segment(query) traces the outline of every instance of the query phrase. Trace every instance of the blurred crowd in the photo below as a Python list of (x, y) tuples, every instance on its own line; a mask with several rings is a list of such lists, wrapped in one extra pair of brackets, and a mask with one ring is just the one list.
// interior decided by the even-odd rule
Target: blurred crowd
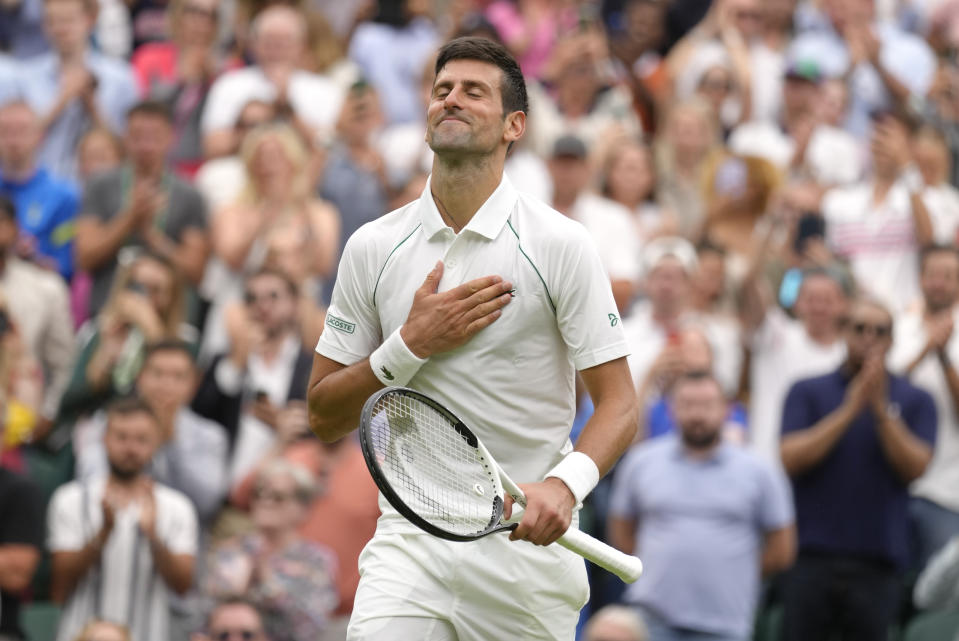
[[(357, 583), (357, 557), (376, 527), (377, 494), (354, 438), (326, 445), (310, 434), (304, 397), (344, 241), (360, 226), (427, 193), (432, 158), (423, 136), (438, 45), (463, 34), (496, 39), (513, 51), (527, 79), (531, 106), (527, 132), (507, 158), (506, 179), (581, 223), (601, 253), (632, 352), (629, 363), (643, 411), (635, 444), (584, 506), (582, 527), (646, 561), (645, 577), (628, 588), (595, 567), (582, 637), (592, 641), (883, 639), (927, 609), (959, 606), (959, 195), (959, 0), (0, 0), (0, 641), (333, 641), (343, 639)], [(584, 392), (573, 436), (592, 410)]]

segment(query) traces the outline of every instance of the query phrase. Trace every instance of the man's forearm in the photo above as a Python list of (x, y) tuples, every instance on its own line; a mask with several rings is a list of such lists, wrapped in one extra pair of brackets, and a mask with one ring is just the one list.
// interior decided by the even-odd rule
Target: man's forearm
[(99, 559), (103, 549), (110, 535), (108, 531), (102, 530), (78, 552), (54, 552), (52, 562), (51, 595), (52, 600), (59, 603), (65, 602), (77, 583)]
[(148, 537), (149, 545), (157, 571), (170, 588), (180, 595), (187, 592), (192, 585), (193, 573), (193, 558), (185, 555), (174, 555), (157, 536)]
[(932, 457), (932, 450), (927, 444), (912, 433), (900, 417), (891, 415), (885, 408), (877, 418), (879, 439), (884, 455), (903, 482), (908, 483), (921, 476)]
[(121, 247), (136, 228), (137, 221), (130, 211), (124, 209), (112, 220), (105, 224), (97, 224), (92, 228), (88, 227), (78, 234), (75, 243), (75, 249), (76, 261), (79, 267), (88, 271), (96, 269), (116, 255)]
[(594, 402), (595, 410), (583, 429), (576, 443), (576, 450), (589, 456), (596, 465), (601, 477), (607, 473), (633, 441), (637, 430), (639, 413), (636, 395), (625, 359), (621, 358), (580, 372)]
[(782, 438), (781, 453), (784, 469), (791, 477), (800, 474), (819, 463), (833, 448), (841, 437), (857, 413), (857, 409), (844, 402), (835, 410), (807, 429), (789, 433)]
[(362, 408), (367, 398), (384, 386), (373, 373), (368, 358), (364, 360), (330, 373), (309, 388), (307, 394), (310, 428), (324, 442), (334, 442), (358, 428)]

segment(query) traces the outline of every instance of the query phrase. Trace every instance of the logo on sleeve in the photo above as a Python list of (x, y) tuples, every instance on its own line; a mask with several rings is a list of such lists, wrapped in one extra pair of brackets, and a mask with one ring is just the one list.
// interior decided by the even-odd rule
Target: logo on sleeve
[(387, 366), (381, 366), (381, 371), (383, 375), (386, 379), (391, 381), (395, 378), (393, 374), (385, 367)]
[(353, 334), (355, 330), (355, 324), (344, 320), (328, 313), (326, 319), (326, 324), (332, 328), (348, 334)]
[(610, 322), (610, 327), (614, 327), (618, 324), (619, 320), (618, 316), (616, 314), (610, 313), (609, 312), (608, 317), (608, 318)]

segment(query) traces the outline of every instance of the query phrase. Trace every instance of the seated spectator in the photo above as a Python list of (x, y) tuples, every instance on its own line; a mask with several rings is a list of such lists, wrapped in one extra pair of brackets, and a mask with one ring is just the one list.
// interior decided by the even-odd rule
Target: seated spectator
[(242, 195), (247, 178), (244, 163), (240, 153), (242, 144), (248, 133), (274, 120), (276, 116), (274, 105), (260, 100), (252, 100), (242, 108), (234, 127), (233, 146), (230, 154), (209, 159), (198, 170), (194, 179), (194, 184), (208, 204), (210, 211), (215, 212), (237, 201)]
[(216, 546), (211, 553), (204, 583), (204, 593), (214, 598), (243, 596), (251, 600), (261, 611), (267, 636), (273, 641), (298, 641), (302, 639), (317, 639), (323, 632), (330, 614), (337, 605), (337, 593), (335, 585), (336, 560), (327, 548), (303, 539), (298, 530), (317, 491), (314, 479), (305, 468), (280, 459), (267, 464), (259, 470), (253, 494), (251, 513), (255, 529), (252, 533)]
[(631, 212), (618, 203), (588, 190), (591, 175), (587, 157), (587, 146), (578, 138), (569, 134), (556, 140), (548, 165), (552, 181), (552, 193), (551, 204), (554, 209), (581, 223), (594, 240), (611, 281), (614, 298), (621, 313), (628, 310), (641, 275), (639, 238), (634, 232)]
[(0, 192), (13, 200), (17, 209), (21, 236), (17, 252), (21, 257), (57, 271), (69, 282), (73, 273), (73, 226), (79, 203), (77, 191), (71, 184), (50, 175), (45, 168), (37, 165), (36, 152), (42, 141), (39, 118), (25, 102), (14, 102), (0, 107)]
[(795, 555), (795, 519), (785, 476), (747, 450), (723, 442), (721, 432), (728, 404), (716, 379), (702, 372), (683, 375), (671, 390), (679, 433), (634, 447), (618, 465), (610, 507), (609, 539), (618, 549), (650, 559), (642, 580), (627, 587), (625, 601), (640, 611), (654, 641), (691, 638), (749, 639), (758, 602), (761, 576), (788, 569)]
[(798, 381), (789, 391), (783, 409), (781, 452), (783, 464), (792, 481), (799, 534), (799, 555), (795, 566), (784, 582), (784, 628), (786, 641), (829, 639), (835, 632), (861, 639), (884, 639), (899, 607), (902, 573), (909, 565), (908, 487), (923, 473), (931, 460), (937, 420), (935, 404), (930, 395), (902, 378), (888, 374), (884, 367), (893, 331), (893, 315), (881, 304), (867, 299), (852, 303), (845, 326), (846, 360), (835, 372)]
[(618, 605), (610, 605), (604, 607), (591, 616), (587, 622), (583, 632), (585, 641), (650, 641), (646, 627), (640, 616), (633, 610), (627, 607)]
[(959, 340), (954, 331), (959, 312), (959, 252), (951, 245), (928, 248), (921, 253), (920, 286), (923, 296), (923, 307), (905, 312), (896, 319), (894, 339), (889, 359), (890, 369), (907, 377), (911, 383), (930, 393), (935, 401), (937, 414), (936, 445), (932, 460), (922, 476), (911, 485), (912, 498), (910, 508), (916, 554), (915, 562), (918, 569), (924, 567), (929, 558), (959, 532), (959, 417), (956, 410), (959, 405), (959, 372), (955, 369), (959, 360)]
[(58, 626), (57, 641), (70, 641), (93, 616), (125, 624), (138, 641), (169, 641), (170, 595), (185, 593), (192, 584), (198, 534), (195, 514), (187, 496), (151, 480), (146, 471), (159, 443), (159, 423), (149, 406), (137, 399), (123, 399), (110, 406), (104, 440), (109, 466), (109, 475), (87, 481), (73, 481), (59, 488), (52, 497), (48, 513), (48, 546), (52, 554), (52, 598), (65, 606)]
[(215, 356), (206, 372), (193, 404), (195, 412), (227, 427), (233, 451), (230, 472), (230, 486), (235, 486), (268, 454), (275, 441), (278, 413), (292, 401), (304, 401), (312, 360), (311, 352), (302, 344), (297, 325), (297, 308), (298, 293), (295, 283), (286, 275), (278, 271), (264, 268), (248, 277), (245, 282), (244, 305), (232, 307), (224, 315), (230, 350)]
[(129, 629), (124, 625), (100, 619), (94, 619), (85, 625), (78, 635), (72, 641), (132, 641), (130, 635)]
[(359, 66), (362, 76), (366, 78), (377, 91), (387, 123), (392, 124), (421, 121), (422, 117), (421, 101), (414, 81), (422, 66), (440, 44), (439, 38), (435, 27), (423, 8), (429, 6), (407, 0), (378, 0), (375, 4), (373, 19), (358, 24), (349, 43), (349, 58)]
[(923, 182), (913, 163), (911, 135), (906, 126), (898, 117), (888, 115), (880, 118), (874, 127), (871, 139), (873, 174), (868, 180), (845, 187), (831, 189), (822, 199), (822, 213), (826, 222), (826, 238), (831, 249), (840, 257), (848, 260), (853, 274), (862, 288), (898, 313), (917, 301), (920, 294), (918, 287), (918, 250), (934, 242), (949, 243), (954, 242), (959, 220), (953, 216), (959, 212), (941, 209), (936, 201), (928, 198)]
[(614, 130), (629, 136), (638, 136), (641, 132), (640, 124), (632, 105), (632, 97), (628, 89), (609, 73), (612, 68), (608, 47), (601, 31), (592, 29), (585, 32), (567, 35), (560, 40), (552, 54), (549, 73), (549, 88), (539, 83), (531, 83), (529, 89), (530, 111), (537, 116), (529, 121), (527, 134), (532, 149), (544, 158), (549, 156), (557, 140), (564, 135), (574, 135), (581, 139), (589, 148), (593, 148), (603, 136)]
[(69, 381), (70, 369), (74, 354), (74, 340), (67, 290), (61, 276), (16, 258), (15, 251), (18, 236), (17, 213), (13, 203), (0, 195), (0, 291), (12, 324), (18, 333), (22, 347), (41, 365), (43, 373), (43, 399), (33, 435), (36, 440), (42, 439), (47, 435), (59, 408), (61, 396)]
[(77, 179), (75, 145), (80, 136), (92, 126), (105, 127), (117, 133), (122, 132), (128, 111), (136, 99), (135, 82), (129, 66), (123, 62), (102, 55), (91, 49), (90, 37), (98, 4), (91, 0), (48, 0), (43, 3), (44, 29), (53, 50), (24, 62), (17, 77), (18, 93), (41, 117), (44, 136), (37, 163), (59, 178), (73, 180)]
[[(0, 638), (18, 641), (23, 641), (25, 637), (19, 619), (21, 601), (30, 585), (39, 562), (43, 541), (43, 525), (42, 498), (39, 490), (29, 479), (0, 466)], [(3, 431), (0, 427), (0, 437)]]
[(104, 406), (110, 399), (129, 393), (142, 364), (147, 345), (159, 341), (177, 339), (184, 340), (196, 346), (196, 329), (184, 323), (185, 305), (185, 289), (170, 261), (159, 255), (144, 251), (118, 273), (109, 298), (99, 317), (83, 326), (78, 336), (79, 352), (68, 387), (63, 395), (58, 420), (62, 427), (71, 428), (76, 419)]
[(213, 254), (220, 264), (212, 268), (224, 272), (216, 287), (204, 334), (203, 355), (210, 355), (225, 349), (223, 314), (227, 306), (242, 298), (243, 277), (267, 265), (279, 269), (293, 279), (301, 296), (299, 304), (303, 309), (301, 328), (305, 330), (304, 342), (314, 344), (322, 327), (322, 313), (317, 308), (322, 283), (334, 270), (338, 256), (339, 214), (332, 205), (312, 195), (307, 150), (289, 126), (280, 124), (268, 126), (251, 133), (244, 142), (242, 151), (246, 172), (246, 186), (239, 200), (215, 213), (212, 222)]
[(310, 146), (329, 137), (342, 102), (342, 90), (328, 78), (298, 69), (306, 44), (306, 23), (300, 12), (288, 6), (271, 6), (258, 14), (251, 25), (252, 51), (255, 65), (225, 73), (212, 86), (204, 108), (201, 124), (207, 158), (229, 154), (233, 146), (233, 128), (243, 107), (252, 100), (257, 99), (274, 104), (278, 113), (290, 122)]
[(190, 641), (228, 641), (238, 638), (244, 641), (272, 641), (266, 634), (262, 616), (257, 607), (248, 600), (238, 597), (233, 597), (219, 602), (212, 610), (207, 618), (205, 630), (192, 636)]
[(847, 294), (834, 272), (821, 268), (804, 270), (793, 310), (795, 318), (788, 316), (761, 287), (755, 278), (748, 278), (741, 291), (741, 314), (749, 357), (748, 396), (750, 406), (749, 427), (750, 444), (763, 458), (780, 465), (779, 442), (784, 401), (791, 386), (801, 379), (826, 373), (838, 367), (846, 356), (842, 328), (847, 310)]
[(141, 95), (165, 103), (176, 116), (174, 124), (176, 143), (171, 153), (173, 168), (182, 175), (192, 176), (204, 158), (200, 120), (208, 92), (215, 78), (225, 67), (217, 48), (217, 28), (219, 12), (219, 0), (176, 0), (169, 3), (166, 10), (170, 27), (170, 39), (147, 43), (137, 49), (131, 59), (131, 64), (136, 75)]
[(76, 229), (76, 259), (78, 267), (90, 272), (93, 282), (89, 306), (89, 314), (95, 317), (103, 307), (118, 267), (131, 247), (145, 247), (169, 259), (190, 283), (197, 285), (202, 277), (208, 253), (206, 205), (193, 187), (170, 172), (167, 167), (167, 156), (173, 145), (173, 116), (165, 105), (153, 102), (143, 102), (131, 109), (125, 143), (129, 162), (117, 170), (97, 177), (87, 185)]
[(598, 180), (600, 193), (627, 208), (630, 213), (640, 241), (645, 242), (662, 235), (673, 235), (678, 233), (678, 223), (673, 213), (658, 204), (656, 196), (657, 181), (650, 149), (637, 138), (618, 136), (607, 144), (601, 162)]
[[(223, 427), (194, 413), (189, 407), (198, 383), (193, 354), (188, 345), (182, 342), (168, 340), (148, 345), (134, 391), (155, 413), (160, 429), (159, 444), (149, 465), (149, 475), (154, 481), (181, 492), (191, 500), (202, 525), (209, 525), (220, 510), (227, 488), (228, 439)], [(73, 439), (77, 480), (87, 481), (107, 474), (108, 461), (103, 441), (107, 416), (102, 411), (77, 425)]]

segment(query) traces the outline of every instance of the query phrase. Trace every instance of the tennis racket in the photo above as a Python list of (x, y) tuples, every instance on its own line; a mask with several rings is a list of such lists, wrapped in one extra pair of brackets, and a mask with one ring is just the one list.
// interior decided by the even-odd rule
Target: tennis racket
[[(366, 402), (362, 411), (359, 432), (363, 454), (373, 479), (389, 503), (408, 520), (430, 534), (452, 541), (471, 541), (494, 533), (513, 530), (519, 524), (502, 522), (505, 492), (509, 493), (517, 504), (525, 508), (526, 502), (523, 492), (501, 469), (476, 435), (451, 412), (435, 400), (408, 388), (388, 387), (373, 394)], [(625, 554), (571, 526), (557, 543), (617, 575), (626, 582), (634, 582), (643, 571), (640, 559)]]

